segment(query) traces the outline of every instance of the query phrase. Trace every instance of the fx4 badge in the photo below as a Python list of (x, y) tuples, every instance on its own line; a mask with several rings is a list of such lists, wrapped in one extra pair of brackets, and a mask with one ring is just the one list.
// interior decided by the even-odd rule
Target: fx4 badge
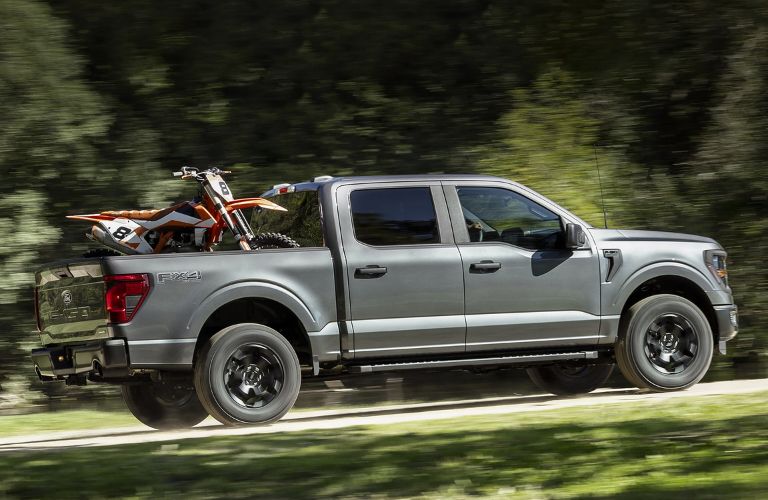
[(200, 271), (184, 271), (180, 272), (165, 272), (157, 273), (157, 280), (159, 284), (163, 284), (170, 281), (191, 282), (198, 281), (202, 279), (202, 275)]

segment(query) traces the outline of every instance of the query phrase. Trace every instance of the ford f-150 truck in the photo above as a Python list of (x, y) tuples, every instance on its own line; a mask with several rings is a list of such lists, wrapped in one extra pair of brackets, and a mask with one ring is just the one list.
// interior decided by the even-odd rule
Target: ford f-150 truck
[(737, 332), (737, 312), (727, 280), (726, 252), (712, 239), (684, 234), (595, 228), (543, 196), (519, 184), (488, 176), (429, 176), (318, 178), (311, 182), (279, 185), (263, 195), (287, 208), (288, 212), (255, 211), (252, 222), (255, 231), (284, 233), (302, 244), (297, 248), (84, 258), (54, 263), (37, 272), (35, 293), (38, 327), (43, 347), (31, 353), (39, 378), (83, 385), (87, 381), (119, 384), (128, 407), (139, 420), (155, 428), (193, 426), (210, 414), (225, 424), (262, 423), (279, 419), (294, 405), (303, 377), (424, 369), (465, 369), (513, 365), (526, 368), (534, 383), (554, 394), (588, 393), (605, 382), (615, 363), (632, 385), (657, 391), (681, 390), (696, 384), (707, 372), (716, 347), (721, 352)]

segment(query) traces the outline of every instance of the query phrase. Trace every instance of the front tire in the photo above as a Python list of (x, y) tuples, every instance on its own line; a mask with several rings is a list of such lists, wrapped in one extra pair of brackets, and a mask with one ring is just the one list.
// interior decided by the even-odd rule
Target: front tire
[(178, 386), (168, 383), (147, 382), (139, 384), (126, 384), (121, 387), (122, 397), (127, 407), (136, 418), (147, 426), (160, 430), (172, 430), (192, 427), (201, 422), (207, 417), (208, 413), (202, 405), (195, 392), (194, 388)]
[(710, 365), (714, 347), (713, 333), (705, 315), (697, 306), (683, 297), (667, 294), (661, 294), (645, 298), (632, 306), (624, 319), (615, 348), (617, 364), (626, 378), (639, 387), (661, 392), (687, 389), (700, 381), (706, 373)]
[(551, 365), (531, 367), (526, 370), (527, 374), (534, 384), (543, 390), (553, 394), (565, 396), (589, 393), (603, 385), (612, 373), (614, 364), (582, 365), (555, 364)]
[(195, 386), (203, 405), (214, 418), (227, 425), (267, 423), (278, 420), (294, 406), (301, 384), (301, 372), (298, 358), (290, 343), (276, 331), (266, 326), (250, 323), (242, 323), (225, 328), (216, 334), (207, 342), (198, 355), (195, 370)]

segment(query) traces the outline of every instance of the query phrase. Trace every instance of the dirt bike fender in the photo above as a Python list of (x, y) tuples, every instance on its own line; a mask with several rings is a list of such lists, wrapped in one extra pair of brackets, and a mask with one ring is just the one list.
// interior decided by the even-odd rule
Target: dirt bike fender
[(99, 223), (103, 221), (110, 221), (115, 220), (115, 216), (106, 215), (98, 214), (87, 214), (83, 215), (76, 215), (66, 216), (67, 219), (80, 220)]
[(240, 210), (255, 207), (259, 207), (272, 210), (283, 211), (288, 211), (285, 208), (271, 201), (261, 198), (243, 198), (234, 200), (225, 204), (226, 212), (231, 212), (235, 210)]

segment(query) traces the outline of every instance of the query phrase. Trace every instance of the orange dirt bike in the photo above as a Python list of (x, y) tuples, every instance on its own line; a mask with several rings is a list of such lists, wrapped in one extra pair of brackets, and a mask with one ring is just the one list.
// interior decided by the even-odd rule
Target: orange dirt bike
[[(83, 220), (96, 223), (85, 236), (121, 254), (143, 254), (196, 251), (210, 251), (221, 241), (224, 230), (229, 229), (242, 250), (265, 248), (298, 247), (297, 243), (285, 235), (274, 233), (255, 235), (241, 210), (254, 207), (282, 211), (286, 211), (283, 207), (263, 198), (250, 198), (234, 199), (231, 191), (222, 176), (231, 172), (213, 168), (201, 171), (191, 167), (183, 167), (181, 171), (172, 173), (177, 177), (196, 180), (200, 185), (199, 195), (195, 199), (175, 204), (165, 209), (108, 211), (96, 214), (66, 216), (70, 219)], [(85, 256), (98, 256), (112, 253), (104, 250), (89, 251)]]

